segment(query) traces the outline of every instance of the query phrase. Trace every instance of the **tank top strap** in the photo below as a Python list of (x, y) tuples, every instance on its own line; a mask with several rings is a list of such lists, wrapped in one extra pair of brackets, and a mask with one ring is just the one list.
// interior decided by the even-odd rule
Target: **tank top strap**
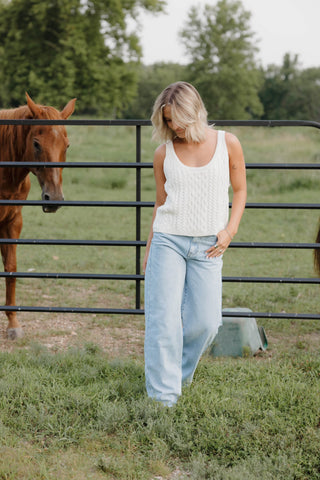
[(172, 140), (170, 140), (166, 142), (166, 153), (172, 152), (173, 150), (173, 144)]
[(217, 144), (217, 148), (218, 146), (220, 147), (225, 141), (225, 131), (223, 130), (218, 130)]
[(218, 130), (218, 135), (216, 151), (218, 152), (219, 151), (222, 153), (227, 154), (227, 158), (228, 156), (228, 152), (225, 135), (226, 132), (223, 130)]

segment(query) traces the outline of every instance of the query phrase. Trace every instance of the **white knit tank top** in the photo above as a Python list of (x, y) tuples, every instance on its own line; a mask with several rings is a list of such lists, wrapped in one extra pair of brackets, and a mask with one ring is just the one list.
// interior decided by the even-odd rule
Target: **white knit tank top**
[(153, 231), (171, 234), (190, 236), (204, 236), (215, 235), (227, 226), (229, 211), (229, 202), (228, 191), (230, 179), (229, 174), (229, 160), (224, 131), (218, 131), (217, 147), (213, 156), (209, 163), (201, 167), (190, 167), (183, 164), (175, 153), (174, 147), (171, 141), (166, 144), (166, 154), (164, 162), (164, 173), (166, 178), (165, 189), (167, 196), (165, 203), (158, 208), (153, 226)]

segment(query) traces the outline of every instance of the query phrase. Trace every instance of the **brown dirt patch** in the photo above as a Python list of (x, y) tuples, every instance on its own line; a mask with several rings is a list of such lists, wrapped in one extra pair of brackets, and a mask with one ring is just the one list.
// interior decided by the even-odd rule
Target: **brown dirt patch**
[[(35, 344), (39, 344), (53, 352), (63, 351), (72, 348), (82, 348), (88, 345), (96, 345), (111, 358), (130, 358), (143, 359), (144, 325), (144, 317), (131, 315), (107, 315), (36, 313), (19, 313), (19, 318), (24, 334), (23, 338), (15, 341), (8, 340), (6, 334), (7, 323), (5, 314), (0, 315), (0, 351), (12, 351), (16, 349), (29, 348)], [(303, 331), (299, 322), (288, 324), (288, 329), (279, 331), (277, 327), (269, 328), (267, 321), (262, 322), (265, 326), (268, 342), (268, 347), (266, 351), (260, 353), (255, 357), (261, 361), (281, 356), (284, 352), (318, 351), (320, 343), (320, 326)]]
[(17, 348), (28, 348), (33, 344), (38, 343), (52, 351), (59, 351), (74, 347), (82, 347), (89, 344), (96, 345), (112, 357), (143, 357), (144, 317), (132, 316), (117, 317), (97, 315), (56, 314), (46, 313), (35, 314), (25, 313), (18, 316), (24, 333), (23, 338), (13, 341), (7, 339), (6, 332), (7, 321), (3, 313), (0, 325), (0, 351), (11, 351)]

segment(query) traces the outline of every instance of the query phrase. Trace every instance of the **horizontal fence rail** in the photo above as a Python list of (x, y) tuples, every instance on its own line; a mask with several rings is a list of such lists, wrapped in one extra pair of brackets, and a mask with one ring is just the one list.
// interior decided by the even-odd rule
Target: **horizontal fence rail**
[[(16, 200), (0, 200), (0, 205), (25, 206), (48, 206), (71, 207), (153, 207), (155, 202), (131, 201), (46, 201), (38, 200), (40, 201)], [(265, 203), (246, 203), (246, 209), (262, 209), (266, 208), (275, 209), (320, 209), (320, 203)], [(230, 202), (229, 206), (231, 206)]]
[[(62, 163), (58, 162), (23, 162), (23, 166), (20, 162), (6, 162), (1, 162), (1, 167), (23, 167), (23, 168), (27, 167), (62, 168), (116, 168), (120, 169), (123, 168), (127, 169), (134, 168), (152, 168), (154, 164), (145, 162), (141, 163), (137, 162), (130, 163), (104, 162), (66, 162)], [(276, 170), (280, 169), (291, 170), (320, 170), (320, 164), (308, 163), (310, 164), (297, 163), (287, 164), (283, 163), (279, 164), (271, 163), (246, 163), (246, 169), (269, 169)]]
[[(18, 306), (13, 307), (7, 306), (2, 306), (0, 310), (10, 312), (14, 311), (21, 312), (36, 312), (66, 313), (89, 314), (123, 314), (144, 315), (144, 309), (127, 309), (105, 308), (84, 308), (62, 307), (50, 307)], [(269, 312), (239, 312), (233, 311), (231, 316), (239, 318), (263, 318), (286, 319), (319, 320), (320, 316), (316, 314), (292, 313), (287, 313), (283, 312), (279, 313)], [(222, 316), (230, 317), (230, 312), (222, 312)]]
[[(53, 279), (82, 279), (86, 280), (90, 279), (95, 280), (143, 280), (145, 275), (129, 274), (94, 274), (82, 273), (78, 274), (74, 273), (52, 273), (41, 272), (37, 273), (31, 272), (0, 272), (0, 277), (7, 278), (30, 278)], [(244, 277), (240, 276), (228, 277), (222, 277), (224, 282), (259, 283), (278, 283), (301, 284), (320, 284), (320, 279), (314, 278), (300, 278), (296, 277), (292, 278), (284, 277)]]
[[(82, 126), (133, 126), (135, 127), (148, 126), (152, 125), (150, 120), (145, 120), (141, 119), (137, 120), (125, 119), (118, 119), (113, 120), (103, 119), (88, 120), (84, 119), (52, 120), (36, 119), (25, 119), (21, 120), (13, 119), (0, 119), (0, 125), (68, 125), (73, 126), (77, 125)], [(250, 127), (254, 126), (261, 127), (312, 127), (320, 129), (320, 123), (315, 121), (293, 120), (209, 120), (209, 123), (215, 126), (246, 126)]]
[[(90, 240), (46, 239), (0, 239), (0, 244), (12, 244), (33, 245), (37, 244), (42, 245), (58, 245), (81, 246), (122, 246), (126, 247), (131, 246), (137, 246), (142, 247), (146, 246), (147, 241), (115, 240)], [(228, 248), (271, 248), (278, 249), (280, 248), (285, 249), (312, 249), (320, 247), (320, 243), (278, 243), (256, 242), (232, 242)]]
[[(124, 314), (143, 315), (144, 311), (140, 305), (141, 287), (144, 277), (140, 272), (141, 248), (145, 247), (147, 241), (141, 240), (141, 208), (153, 208), (154, 202), (141, 201), (141, 169), (152, 169), (153, 164), (141, 162), (141, 127), (151, 126), (151, 122), (147, 120), (57, 120), (14, 120), (0, 119), (0, 125), (59, 125), (116, 126), (131, 126), (136, 128), (136, 162), (68, 162), (62, 163), (30, 162), (13, 162), (1, 161), (1, 168), (37, 167), (41, 168), (105, 168), (136, 169), (136, 201), (39, 201), (0, 200), (0, 205), (32, 206), (97, 207), (119, 207), (126, 208), (133, 207), (136, 211), (136, 240), (83, 240), (61, 239), (0, 239), (0, 244), (84, 246), (123, 247), (134, 247), (136, 252), (135, 274), (110, 274), (30, 272), (6, 272), (0, 273), (0, 277), (7, 278), (29, 278), (83, 280), (113, 280), (134, 281), (136, 285), (136, 308), (125, 309), (109, 308), (76, 308), (70, 307), (0, 306), (0, 311), (71, 313), (114, 314)], [(320, 123), (311, 121), (261, 120), (250, 120), (246, 121), (232, 120), (209, 121), (216, 126), (283, 127), (309, 127), (320, 129)], [(227, 277), (223, 276), (223, 282), (250, 283), (301, 284), (320, 284), (320, 279), (316, 278), (254, 277), (245, 277), (239, 276)], [(302, 243), (232, 242), (228, 248), (273, 249), (309, 249), (320, 248), (320, 243)], [(281, 163), (246, 163), (246, 169), (280, 170), (320, 170), (320, 163), (293, 163), (289, 164)], [(231, 312), (234, 317), (274, 318), (279, 319), (320, 319), (320, 314), (264, 312)], [(246, 203), (246, 209), (288, 209), (307, 210), (320, 209), (320, 203)], [(230, 312), (223, 312), (223, 316), (230, 316)]]

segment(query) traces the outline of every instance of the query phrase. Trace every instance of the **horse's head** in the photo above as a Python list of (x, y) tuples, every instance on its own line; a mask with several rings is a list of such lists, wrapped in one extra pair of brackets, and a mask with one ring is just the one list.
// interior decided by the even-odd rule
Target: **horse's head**
[[(53, 125), (47, 126), (38, 125), (31, 127), (28, 135), (25, 160), (35, 162), (65, 162), (66, 158), (66, 153), (69, 143), (66, 130), (63, 125)], [(42, 190), (42, 200), (49, 201), (63, 201), (64, 199), (62, 188), (62, 168), (53, 167), (31, 167), (30, 170), (37, 178)], [(35, 104), (27, 93), (27, 104), (33, 119), (65, 120), (73, 113), (76, 99), (71, 99), (61, 112), (52, 107), (39, 105)], [(43, 205), (43, 212), (54, 212), (60, 207), (54, 206), (47, 206)]]

